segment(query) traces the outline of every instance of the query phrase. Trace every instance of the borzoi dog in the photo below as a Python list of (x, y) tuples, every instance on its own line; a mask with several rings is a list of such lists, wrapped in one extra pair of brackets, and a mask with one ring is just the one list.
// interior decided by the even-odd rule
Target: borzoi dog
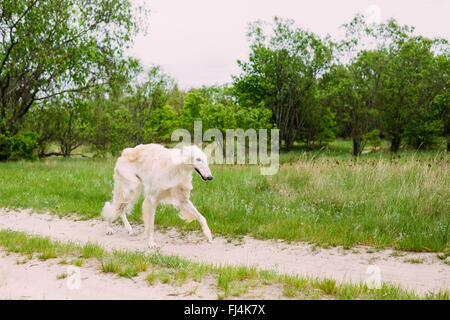
[(208, 165), (206, 156), (198, 146), (187, 146), (180, 148), (168, 149), (158, 144), (149, 144), (145, 145), (139, 145), (134, 148), (126, 148), (118, 159), (114, 171), (114, 188), (112, 202), (106, 202), (102, 211), (102, 215), (108, 223), (107, 234), (112, 234), (112, 222), (120, 216), (128, 233), (132, 235), (133, 231), (126, 217), (139, 197), (142, 187), (145, 197), (142, 207), (145, 234), (148, 238), (149, 249), (158, 247), (154, 241), (154, 220), (156, 208), (159, 203), (171, 204), (180, 208), (180, 217), (188, 221), (198, 220), (208, 241), (212, 241), (211, 232), (204, 217), (198, 211), (189, 199), (192, 186), (192, 174), (195, 169), (204, 181), (213, 179)]

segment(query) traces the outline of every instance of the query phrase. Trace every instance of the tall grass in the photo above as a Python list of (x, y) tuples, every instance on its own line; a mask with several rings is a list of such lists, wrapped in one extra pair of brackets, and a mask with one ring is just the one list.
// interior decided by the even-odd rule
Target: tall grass
[[(392, 160), (383, 156), (349, 160), (324, 157), (313, 158), (310, 154), (301, 154), (295, 162), (284, 164), (275, 176), (261, 176), (257, 168), (247, 166), (214, 168), (215, 179), (209, 184), (196, 179), (192, 199), (207, 219), (213, 232), (228, 235), (238, 235), (249, 234), (255, 237), (266, 239), (305, 240), (324, 245), (341, 245), (349, 247), (359, 244), (378, 246), (390, 246), (400, 249), (418, 251), (444, 251), (450, 249), (450, 175), (447, 155), (437, 154), (433, 157), (410, 155)], [(157, 220), (161, 225), (176, 225), (185, 229), (198, 229), (198, 224), (187, 225), (178, 219), (171, 208), (163, 208)], [(139, 218), (139, 209), (133, 216)]]
[(110, 160), (75, 159), (59, 159), (55, 158), (37, 162), (12, 162), (0, 163), (0, 206), (7, 207), (32, 208), (40, 210), (47, 210), (64, 215), (73, 213), (77, 213), (86, 218), (97, 217), (104, 203), (110, 199), (113, 186), (113, 173), (114, 161)]
[[(295, 152), (281, 155), (282, 164), (278, 173), (272, 176), (261, 176), (259, 168), (252, 166), (212, 166), (214, 181), (204, 182), (194, 173), (192, 201), (207, 220), (213, 233), (229, 236), (250, 235), (257, 238), (268, 239), (303, 240), (325, 245), (341, 245), (349, 247), (359, 244), (394, 247), (398, 249), (421, 251), (444, 251), (450, 249), (450, 180), (449, 159), (446, 153), (405, 151), (398, 156), (392, 157), (389, 153), (381, 152), (365, 155), (355, 159), (346, 155), (336, 156), (345, 145), (336, 144), (332, 150), (313, 153)], [(0, 163), (0, 207), (28, 207), (63, 214), (76, 213), (86, 218), (99, 216), (103, 204), (110, 199), (113, 185), (113, 160), (63, 159), (53, 159), (45, 162)], [(188, 224), (178, 218), (176, 210), (167, 206), (160, 206), (156, 216), (156, 226), (175, 226), (184, 230), (199, 230), (199, 224), (195, 222)], [(131, 221), (141, 222), (140, 201), (133, 211)]]

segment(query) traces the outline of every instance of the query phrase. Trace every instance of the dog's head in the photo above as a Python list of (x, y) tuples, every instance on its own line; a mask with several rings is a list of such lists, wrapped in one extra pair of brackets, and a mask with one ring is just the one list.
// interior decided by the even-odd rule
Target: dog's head
[(197, 146), (193, 145), (194, 146), (184, 146), (181, 150), (181, 154), (184, 164), (192, 166), (197, 172), (201, 177), (205, 181), (214, 179), (213, 178), (207, 162), (207, 157), (203, 151)]

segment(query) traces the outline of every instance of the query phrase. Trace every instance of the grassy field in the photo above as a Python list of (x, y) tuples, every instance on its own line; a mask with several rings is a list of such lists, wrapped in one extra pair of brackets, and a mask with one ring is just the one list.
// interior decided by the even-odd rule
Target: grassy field
[[(212, 166), (214, 181), (204, 182), (195, 174), (191, 199), (207, 220), (213, 234), (237, 237), (248, 235), (258, 238), (267, 239), (303, 240), (325, 246), (342, 245), (347, 248), (359, 244), (381, 247), (387, 246), (405, 250), (442, 252), (450, 250), (450, 167), (448, 155), (443, 151), (427, 152), (403, 151), (394, 157), (387, 151), (372, 152), (355, 159), (350, 154), (351, 145), (347, 142), (337, 141), (326, 150), (307, 152), (298, 150), (280, 155), (281, 166), (277, 175), (263, 177), (256, 166)], [(114, 160), (74, 159), (50, 159), (38, 162), (18, 162), (0, 163), (0, 206), (7, 207), (33, 208), (61, 214), (78, 214), (83, 218), (88, 219), (99, 215), (105, 201), (111, 200)], [(160, 227), (176, 226), (183, 230), (200, 230), (199, 224), (195, 222), (188, 224), (178, 218), (177, 211), (170, 206), (160, 206), (156, 216), (156, 224)], [(140, 222), (140, 202), (132, 212), (131, 221)]]
[[(52, 241), (48, 238), (9, 230), (0, 230), (0, 246), (7, 254), (16, 253), (21, 255), (21, 259), (16, 260), (18, 264), (23, 264), (32, 259), (36, 258), (41, 260), (58, 259), (60, 264), (72, 264), (81, 267), (85, 261), (94, 260), (102, 272), (116, 274), (122, 277), (131, 278), (137, 277), (141, 273), (146, 273), (145, 279), (150, 286), (159, 283), (181, 286), (189, 279), (200, 283), (206, 278), (211, 278), (216, 282), (217, 297), (221, 299), (256, 294), (260, 288), (268, 288), (272, 298), (333, 299), (380, 299), (384, 300), (407, 299), (436, 299), (449, 300), (449, 293), (444, 291), (430, 293), (420, 296), (414, 293), (389, 284), (383, 284), (379, 289), (370, 289), (364, 284), (342, 284), (330, 279), (317, 279), (306, 277), (279, 274), (270, 270), (260, 270), (244, 266), (239, 267), (229, 266), (216, 266), (194, 262), (174, 256), (161, 255), (158, 251), (152, 254), (136, 251), (109, 251), (95, 244), (88, 243), (84, 245), (67, 242)], [(68, 274), (59, 274), (56, 279), (63, 279)]]

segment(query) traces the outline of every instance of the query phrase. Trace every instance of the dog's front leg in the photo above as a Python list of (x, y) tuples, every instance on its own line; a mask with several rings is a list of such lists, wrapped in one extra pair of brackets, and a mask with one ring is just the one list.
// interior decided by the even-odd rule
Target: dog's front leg
[(145, 230), (144, 233), (148, 238), (148, 245), (149, 249), (154, 249), (158, 246), (157, 245), (154, 241), (154, 220), (156, 208), (156, 204), (155, 202), (151, 200), (151, 198), (147, 196), (143, 202), (142, 208), (143, 214), (143, 218)]
[(199, 212), (195, 207), (190, 200), (187, 200), (181, 205), (181, 209), (186, 211), (192, 214), (199, 222), (202, 228), (204, 234), (210, 244), (212, 241), (212, 235), (205, 218)]

